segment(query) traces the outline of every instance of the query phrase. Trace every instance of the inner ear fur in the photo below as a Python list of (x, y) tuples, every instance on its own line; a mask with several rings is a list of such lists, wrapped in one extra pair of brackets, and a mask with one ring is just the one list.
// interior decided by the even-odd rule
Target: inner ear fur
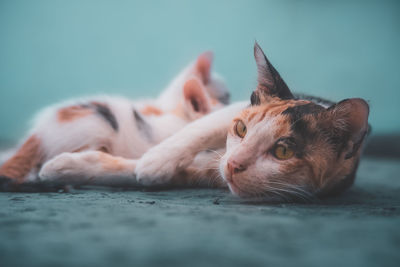
[(201, 81), (196, 78), (189, 78), (185, 83), (183, 89), (184, 98), (186, 102), (194, 112), (204, 114), (209, 113), (211, 107), (210, 106), (209, 100), (207, 95), (205, 89), (202, 84)]
[(353, 157), (358, 151), (363, 141), (365, 136), (368, 132), (369, 127), (368, 122), (369, 111), (369, 107), (368, 103), (364, 100), (360, 98), (353, 98), (351, 99), (346, 99), (332, 106), (327, 110), (330, 118), (332, 121), (334, 130), (335, 130), (341, 133), (342, 137), (347, 144), (345, 158), (347, 159)]

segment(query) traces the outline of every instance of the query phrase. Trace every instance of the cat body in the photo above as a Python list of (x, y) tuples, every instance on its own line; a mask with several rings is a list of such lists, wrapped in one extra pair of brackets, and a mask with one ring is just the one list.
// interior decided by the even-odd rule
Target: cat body
[[(357, 98), (346, 99), (336, 103), (320, 99), (294, 95), (265, 56), (261, 48), (256, 43), (254, 51), (258, 72), (258, 84), (249, 101), (234, 103), (193, 121), (182, 128), (171, 126), (174, 134), (152, 147), (137, 160), (121, 157), (98, 151), (88, 151), (80, 153), (62, 153), (46, 162), (39, 173), (40, 179), (56, 181), (64, 178), (79, 177), (79, 182), (93, 183), (93, 179), (107, 183), (107, 177), (111, 177), (145, 186), (169, 186), (194, 185), (228, 187), (232, 193), (241, 197), (259, 197), (283, 201), (295, 199), (311, 199), (317, 196), (323, 197), (339, 193), (351, 186), (354, 180), (364, 141), (369, 128), (368, 122), (369, 106), (363, 99)], [(203, 110), (202, 101), (189, 101), (195, 110)]]
[[(278, 73), (265, 56), (260, 47), (256, 44), (254, 50), (258, 71), (258, 86), (251, 96), (251, 101), (233, 104), (198, 120), (188, 125), (180, 131), (145, 153), (138, 162), (135, 170), (137, 180), (142, 184), (149, 186), (173, 183), (182, 183), (213, 184), (219, 186), (228, 186), (232, 193), (241, 197), (259, 197), (283, 201), (297, 199), (309, 200), (317, 196), (324, 197), (340, 193), (353, 184), (365, 137), (369, 129), (368, 121), (369, 105), (361, 98), (346, 99), (336, 103), (313, 97), (293, 95)], [(201, 156), (206, 150), (216, 152)]]
[[(63, 153), (69, 153), (81, 156), (89, 154), (96, 157), (86, 164), (85, 168), (92, 167), (93, 171), (89, 177), (75, 178), (80, 182), (99, 176), (118, 177), (121, 173), (134, 179), (135, 162), (132, 160), (138, 158), (148, 150), (192, 121), (222, 107), (229, 99), (228, 91), (221, 79), (211, 72), (212, 55), (209, 51), (200, 55), (196, 61), (183, 70), (161, 94), (158, 98), (133, 101), (127, 98), (111, 96), (98, 96), (68, 101), (45, 108), (35, 119), (34, 126), (21, 146), (0, 168), (0, 176), (11, 178), (20, 183), (37, 180), (39, 172), (46, 163)], [(120, 159), (125, 159), (124, 163), (114, 165), (105, 163), (105, 168), (96, 168), (96, 164), (109, 160), (116, 162)], [(69, 174), (63, 172), (64, 167), (59, 165), (58, 174), (65, 177)], [(122, 179), (131, 183), (131, 179)]]

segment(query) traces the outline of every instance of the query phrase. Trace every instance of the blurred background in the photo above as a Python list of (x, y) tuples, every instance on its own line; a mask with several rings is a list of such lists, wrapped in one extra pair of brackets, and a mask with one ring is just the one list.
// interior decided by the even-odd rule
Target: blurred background
[(232, 100), (248, 99), (256, 83), (256, 71), (253, 55), (253, 44), (256, 39), (292, 90), (311, 94), (337, 101), (348, 97), (362, 97), (369, 101), (371, 108), (370, 120), (376, 135), (384, 135), (400, 131), (400, 76), (398, 72), (400, 57), (400, 5), (398, 1), (252, 1), (245, 0), (225, 1), (60, 1), (48, 0), (28, 1), (0, 0), (0, 140), (14, 142), (23, 135), (28, 128), (30, 119), (41, 107), (67, 98), (100, 93), (116, 94), (133, 98), (140, 97), (155, 97), (179, 71), (203, 51), (212, 50), (215, 54), (214, 70), (224, 77), (232, 93)]
[[(235, 100), (248, 99), (256, 84), (256, 70), (253, 54), (254, 40), (258, 42), (293, 91), (311, 94), (336, 101), (352, 97), (362, 97), (369, 101), (371, 108), (370, 119), (374, 135), (367, 150), (378, 151), (375, 155), (400, 156), (400, 51), (400, 1), (300, 1), (232, 0), (170, 1), (36, 0), (0, 0), (0, 147), (15, 144), (28, 130), (30, 120), (42, 107), (65, 99), (102, 93), (122, 95), (130, 98), (155, 97), (180, 70), (206, 49), (215, 52), (214, 70), (225, 78)], [(202, 266), (364, 266), (399, 266), (400, 232), (400, 199), (399, 160), (365, 157), (361, 163), (355, 187), (343, 196), (311, 204), (257, 204), (236, 199), (223, 190), (121, 191), (92, 190), (67, 193), (29, 194), (0, 192), (0, 266), (59, 266)]]

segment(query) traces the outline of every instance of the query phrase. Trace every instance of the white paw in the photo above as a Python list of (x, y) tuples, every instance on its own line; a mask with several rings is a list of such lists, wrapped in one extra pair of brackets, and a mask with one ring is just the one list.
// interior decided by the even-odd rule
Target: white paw
[(148, 186), (153, 185), (163, 185), (168, 183), (173, 177), (177, 173), (188, 166), (193, 161), (193, 155), (189, 154), (188, 151), (181, 151), (176, 147), (168, 147), (164, 145), (162, 146), (157, 146), (151, 149), (147, 152), (138, 160), (135, 171), (137, 180), (140, 184)]
[(79, 167), (80, 163), (78, 159), (76, 159), (72, 153), (62, 153), (45, 163), (40, 170), (39, 175), (40, 180), (51, 181), (66, 177), (75, 175), (76, 171)]

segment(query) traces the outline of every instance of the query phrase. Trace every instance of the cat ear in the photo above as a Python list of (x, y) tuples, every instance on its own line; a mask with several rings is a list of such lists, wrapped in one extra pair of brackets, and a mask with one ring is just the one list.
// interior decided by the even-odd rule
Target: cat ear
[(211, 51), (207, 51), (198, 56), (197, 61), (196, 59), (195, 67), (196, 73), (198, 73), (200, 77), (204, 84), (206, 84), (210, 81), (211, 71), (211, 67), (213, 59), (213, 54)]
[(254, 46), (254, 56), (256, 61), (258, 74), (258, 85), (257, 89), (253, 94), (251, 100), (253, 106), (258, 104), (267, 97), (270, 96), (278, 97), (282, 99), (289, 99), (294, 98), (288, 87), (281, 77), (277, 71), (268, 60), (260, 46), (256, 42)]
[(202, 83), (196, 78), (191, 78), (185, 82), (183, 89), (184, 98), (186, 103), (189, 104), (190, 109), (196, 113), (206, 114), (209, 113), (209, 112), (211, 108), (208, 97), (207, 97), (205, 89), (203, 87)]
[(344, 142), (348, 142), (348, 146), (346, 149), (345, 159), (348, 159), (354, 156), (359, 149), (362, 143), (365, 136), (368, 132), (369, 128), (368, 121), (369, 111), (369, 107), (368, 103), (364, 100), (359, 98), (353, 98), (351, 99), (346, 99), (330, 107), (327, 111), (330, 113), (333, 124), (334, 129), (339, 129), (343, 134), (342, 138), (345, 138)]

